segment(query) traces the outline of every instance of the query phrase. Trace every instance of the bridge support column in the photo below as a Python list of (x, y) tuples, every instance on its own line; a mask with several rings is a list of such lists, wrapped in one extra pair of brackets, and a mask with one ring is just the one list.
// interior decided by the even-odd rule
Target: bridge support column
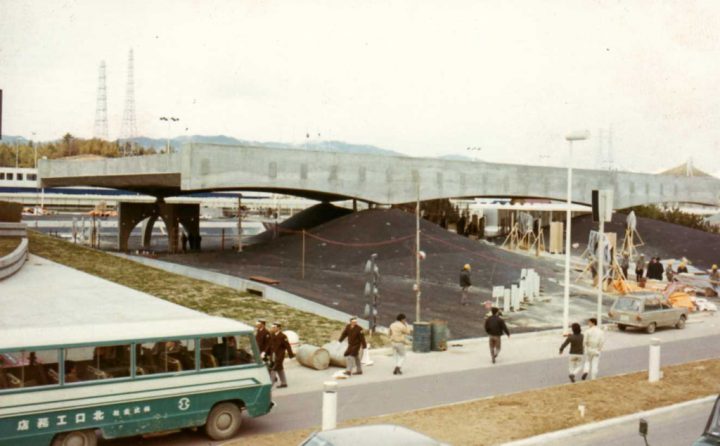
[[(130, 234), (137, 224), (150, 217), (157, 218), (156, 207), (156, 203), (134, 203), (120, 202), (118, 205), (118, 242), (117, 247), (119, 251), (124, 252), (128, 251), (128, 243)], [(143, 245), (145, 245), (145, 234), (143, 234)], [(147, 241), (149, 246), (149, 235)]]
[(199, 227), (199, 204), (168, 204), (160, 199), (155, 203), (131, 203), (121, 202), (118, 206), (118, 251), (128, 251), (128, 243), (131, 232), (143, 219), (148, 221), (143, 225), (142, 238), (143, 248), (149, 248), (153, 225), (161, 217), (167, 229), (168, 243), (168, 252), (174, 253), (179, 251), (180, 229), (181, 224), (187, 233), (189, 239), (195, 241), (192, 245), (199, 249), (200, 240)]
[(149, 249), (151, 245), (151, 238), (154, 225), (157, 220), (157, 215), (153, 215), (143, 221), (142, 232), (142, 245), (143, 249)]

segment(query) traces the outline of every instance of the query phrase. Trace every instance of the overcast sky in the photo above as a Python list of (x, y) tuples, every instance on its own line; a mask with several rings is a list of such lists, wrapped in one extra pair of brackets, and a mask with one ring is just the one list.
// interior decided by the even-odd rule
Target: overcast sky
[[(720, 2), (715, 0), (533, 1), (299, 1), (31, 1), (0, 0), (0, 87), (5, 91), (3, 133), (41, 140), (59, 138), (66, 132), (82, 137), (93, 136), (99, 61), (106, 61), (109, 137), (119, 136), (124, 108), (128, 51), (134, 49), (136, 119), (140, 135), (165, 138), (169, 131), (159, 116), (178, 116), (181, 121), (169, 130), (172, 135), (219, 134), (260, 141), (303, 142), (308, 131), (313, 138), (374, 145), (416, 156), (464, 154), (491, 161), (564, 165), (567, 157), (566, 132), (587, 127), (593, 137), (575, 145), (577, 166), (592, 167), (607, 161), (610, 147), (614, 168), (648, 171), (671, 167), (692, 156), (698, 168), (720, 173)], [(470, 153), (467, 146), (483, 148)]]

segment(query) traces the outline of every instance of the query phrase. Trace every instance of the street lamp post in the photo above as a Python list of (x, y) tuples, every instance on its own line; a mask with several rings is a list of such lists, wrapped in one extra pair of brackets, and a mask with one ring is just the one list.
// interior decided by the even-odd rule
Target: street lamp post
[(166, 117), (165, 116), (158, 118), (162, 121), (166, 121), (167, 123), (167, 140), (166, 153), (171, 153), (170, 144), (170, 121), (175, 122), (179, 121), (179, 118), (175, 117)]
[(563, 307), (563, 332), (568, 334), (569, 322), (569, 306), (570, 284), (571, 230), (572, 183), (572, 150), (574, 141), (581, 141), (590, 138), (590, 132), (585, 130), (571, 133), (565, 136), (569, 144), (569, 153), (567, 183), (566, 225), (565, 252), (565, 277)]

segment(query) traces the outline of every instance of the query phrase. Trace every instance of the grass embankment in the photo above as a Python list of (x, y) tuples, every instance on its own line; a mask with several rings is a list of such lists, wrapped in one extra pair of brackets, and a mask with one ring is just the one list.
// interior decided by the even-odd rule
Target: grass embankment
[[(664, 380), (654, 384), (647, 383), (647, 372), (641, 372), (485, 399), (459, 404), (340, 423), (342, 427), (354, 425), (389, 423), (403, 425), (454, 445), (496, 445), (549, 432), (691, 400), (719, 393), (720, 385), (717, 379), (720, 374), (720, 360), (707, 360), (663, 368)], [(266, 435), (246, 437), (227, 445), (251, 444), (255, 446), (273, 446), (283, 444), (297, 444), (311, 433), (313, 429), (306, 429)], [(581, 403), (586, 406), (585, 418), (580, 418), (578, 408)], [(381, 403), (382, 399), (377, 396), (368, 396)]]
[(28, 231), (30, 252), (53, 261), (102, 278), (205, 313), (235, 319), (253, 325), (256, 319), (263, 318), (271, 322), (276, 320), (282, 322), (285, 329), (296, 331), (300, 336), (302, 342), (317, 345), (321, 345), (328, 341), (332, 334), (342, 330), (343, 323), (305, 312), (233, 289), (170, 273), (96, 250), (77, 245), (33, 231)]
[(17, 248), (20, 243), (21, 238), (17, 237), (0, 237), (0, 258), (5, 256), (9, 254)]

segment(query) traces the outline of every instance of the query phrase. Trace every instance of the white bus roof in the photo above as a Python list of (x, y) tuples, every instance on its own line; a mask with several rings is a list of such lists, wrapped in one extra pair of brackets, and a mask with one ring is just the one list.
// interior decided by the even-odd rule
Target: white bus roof
[(3, 281), (0, 296), (0, 350), (25, 346), (64, 345), (86, 343), (100, 343), (118, 340), (181, 337), (228, 332), (251, 331), (253, 327), (238, 321), (208, 315), (46, 260), (32, 255), (23, 268), (14, 275)]

